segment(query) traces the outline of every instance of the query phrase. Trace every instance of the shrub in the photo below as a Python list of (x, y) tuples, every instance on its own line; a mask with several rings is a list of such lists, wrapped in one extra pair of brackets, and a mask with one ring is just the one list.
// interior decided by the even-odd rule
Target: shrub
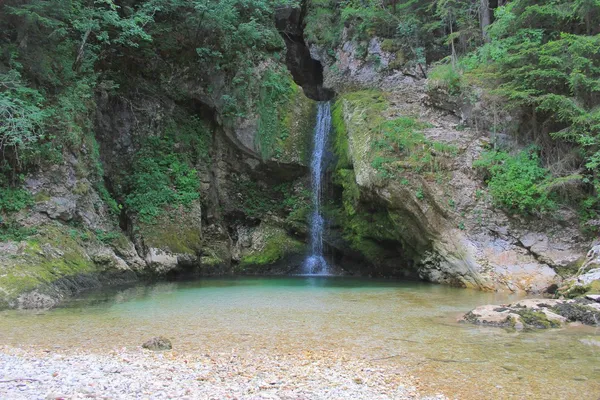
[(461, 93), (462, 83), (462, 76), (458, 70), (450, 64), (439, 64), (430, 71), (428, 78), (428, 85), (430, 89), (439, 88), (446, 90), (451, 95), (458, 95)]
[(556, 204), (547, 191), (542, 188), (551, 179), (549, 171), (541, 166), (538, 154), (535, 148), (530, 148), (513, 155), (503, 151), (491, 151), (484, 153), (480, 159), (475, 162), (474, 166), (487, 172), (486, 181), (493, 199), (495, 203), (508, 209), (522, 213), (546, 213), (556, 208)]
[(33, 198), (30, 193), (26, 190), (22, 189), (8, 188), (0, 188), (0, 212), (15, 212), (33, 204), (34, 203)]

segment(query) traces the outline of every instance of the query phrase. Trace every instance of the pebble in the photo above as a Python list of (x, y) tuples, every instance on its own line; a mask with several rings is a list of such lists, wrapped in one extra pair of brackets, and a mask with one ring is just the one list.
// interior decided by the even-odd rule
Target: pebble
[(399, 374), (397, 369), (371, 368), (362, 360), (338, 359), (334, 353), (322, 354), (291, 354), (270, 356), (255, 354), (198, 354), (164, 355), (139, 348), (131, 350), (121, 349), (101, 354), (88, 353), (84, 350), (73, 350), (59, 354), (52, 354), (42, 350), (16, 348), (5, 346), (0, 349), (0, 399), (22, 400), (29, 399), (71, 399), (96, 398), (123, 399), (137, 398), (160, 399), (220, 399), (233, 398), (241, 400), (280, 399), (337, 399), (341, 400), (426, 399), (445, 400), (441, 393), (431, 397), (421, 397), (417, 391), (415, 378)]

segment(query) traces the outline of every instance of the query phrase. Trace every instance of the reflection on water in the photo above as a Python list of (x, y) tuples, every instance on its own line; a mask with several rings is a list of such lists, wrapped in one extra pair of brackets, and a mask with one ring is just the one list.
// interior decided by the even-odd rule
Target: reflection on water
[(70, 302), (61, 308), (41, 313), (7, 311), (0, 313), (0, 335), (3, 344), (102, 350), (126, 346), (137, 346), (150, 337), (163, 334), (171, 338), (178, 351), (248, 351), (275, 354), (309, 350), (336, 350), (343, 355), (360, 358), (376, 366), (383, 363), (408, 367), (427, 382), (430, 392), (441, 391), (462, 398), (598, 398), (600, 394), (600, 330), (587, 327), (528, 333), (513, 333), (498, 329), (456, 324), (456, 316), (478, 305), (516, 300), (503, 295), (420, 283), (346, 278), (291, 277), (287, 278), (219, 278), (188, 282), (164, 283), (91, 293)]

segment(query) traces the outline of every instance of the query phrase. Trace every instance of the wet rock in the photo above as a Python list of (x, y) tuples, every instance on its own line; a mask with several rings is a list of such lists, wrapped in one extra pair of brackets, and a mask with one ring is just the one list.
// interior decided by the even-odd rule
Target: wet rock
[(587, 299), (600, 303), (600, 294), (589, 294), (585, 296)]
[(480, 325), (513, 328), (518, 330), (523, 329), (539, 329), (558, 328), (569, 322), (576, 322), (596, 326), (600, 325), (600, 305), (590, 300), (584, 299), (569, 300), (547, 299), (527, 299), (512, 304), (504, 305), (487, 305), (478, 307), (464, 315), (459, 321)]
[(570, 321), (578, 321), (584, 324), (594, 326), (600, 326), (600, 309), (596, 307), (596, 303), (592, 304), (592, 301), (585, 299), (579, 299), (569, 302), (563, 302), (556, 305), (552, 308), (553, 311), (558, 313), (566, 318)]
[(143, 348), (154, 351), (159, 351), (170, 350), (172, 349), (172, 345), (171, 341), (167, 338), (163, 336), (159, 336), (151, 339), (142, 344)]
[(158, 274), (164, 274), (174, 269), (178, 266), (178, 259), (177, 255), (161, 249), (155, 248), (149, 248), (146, 254), (145, 261), (152, 271)]

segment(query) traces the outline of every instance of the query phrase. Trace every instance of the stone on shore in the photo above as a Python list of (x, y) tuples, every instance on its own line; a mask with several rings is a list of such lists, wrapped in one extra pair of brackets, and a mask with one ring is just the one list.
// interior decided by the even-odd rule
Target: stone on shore
[(538, 329), (559, 328), (570, 322), (580, 322), (587, 325), (600, 326), (600, 307), (591, 299), (573, 299), (569, 300), (547, 299), (527, 299), (512, 304), (504, 305), (486, 305), (475, 308), (464, 315), (459, 321), (479, 325), (510, 328), (518, 330), (527, 329)]
[(163, 351), (172, 349), (172, 345), (171, 341), (167, 338), (163, 336), (159, 336), (151, 339), (142, 344), (143, 348), (154, 351)]

